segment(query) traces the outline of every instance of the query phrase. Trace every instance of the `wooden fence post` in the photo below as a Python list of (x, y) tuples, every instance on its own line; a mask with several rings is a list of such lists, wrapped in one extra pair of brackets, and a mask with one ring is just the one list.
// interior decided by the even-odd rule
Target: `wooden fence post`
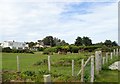
[(113, 50), (114, 56), (116, 55), (115, 50), (116, 49)]
[(50, 56), (48, 56), (48, 67), (49, 73), (51, 69), (50, 60)]
[(106, 53), (106, 63), (108, 63), (108, 53)]
[(84, 82), (84, 59), (82, 59), (81, 66), (81, 82)]
[(103, 57), (103, 62), (102, 60), (104, 66), (105, 62), (105, 57)]
[(51, 75), (50, 74), (48, 75), (43, 75), (44, 79), (44, 84), (51, 84)]
[(102, 69), (102, 53), (103, 52), (99, 51), (99, 71), (103, 70)]
[(20, 72), (20, 65), (19, 60), (19, 56), (17, 56), (17, 72)]
[(111, 57), (111, 61), (113, 57), (113, 55), (112, 51), (110, 55)]
[(72, 76), (74, 76), (74, 60), (72, 60)]
[(120, 54), (120, 48), (119, 50), (119, 56)]
[(99, 74), (99, 54), (97, 50), (95, 53), (95, 64), (96, 74)]
[(116, 50), (116, 56), (118, 56), (118, 47)]
[(94, 82), (94, 56), (91, 56), (91, 82)]
[[(84, 66), (84, 68), (91, 59), (91, 57), (89, 57), (85, 63)], [(77, 76), (81, 73), (81, 69), (80, 69), (77, 75)]]

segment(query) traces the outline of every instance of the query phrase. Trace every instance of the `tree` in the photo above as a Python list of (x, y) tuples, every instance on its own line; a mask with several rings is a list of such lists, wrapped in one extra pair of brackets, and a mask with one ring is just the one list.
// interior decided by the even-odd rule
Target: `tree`
[(112, 45), (113, 46), (118, 46), (118, 45), (115, 40), (114, 42), (113, 40)]
[(54, 36), (54, 40), (55, 46), (59, 46), (61, 42), (61, 40), (55, 37)]
[(39, 43), (43, 42), (41, 41), (43, 40), (38, 40)]
[(47, 36), (42, 40), (44, 44), (44, 45), (55, 46), (55, 43), (52, 36)]
[(28, 44), (31, 49), (36, 43), (32, 42), (28, 42), (25, 44)]
[(92, 45), (92, 40), (88, 37), (83, 37), (82, 41), (83, 45), (88, 46)]
[(78, 36), (75, 42), (76, 47), (77, 46), (81, 46), (82, 44), (82, 38)]
[(70, 45), (64, 41), (66, 40), (62, 40), (60, 43), (61, 46), (68, 45)]
[(112, 41), (110, 40), (105, 40), (104, 45), (109, 46), (109, 47), (112, 46)]

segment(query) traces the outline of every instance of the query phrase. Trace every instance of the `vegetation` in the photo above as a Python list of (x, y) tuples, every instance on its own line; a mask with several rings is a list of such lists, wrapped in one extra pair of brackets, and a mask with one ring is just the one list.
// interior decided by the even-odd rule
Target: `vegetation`
[[(41, 40), (39, 40), (36, 42), (27, 42), (27, 43), (29, 46), (31, 48), (37, 44), (38, 43), (42, 45), (54, 47), (55, 46), (64, 46), (68, 45), (67, 46), (72, 44), (67, 43), (65, 40), (62, 40), (58, 38), (51, 36), (47, 36)], [(117, 46), (119, 45), (115, 42), (117, 41), (113, 41), (113, 42), (110, 40), (105, 40), (105, 42), (95, 43), (97, 44), (92, 44), (92, 39), (88, 38), (90, 37), (84, 36), (83, 37), (83, 38), (79, 36), (75, 39), (75, 43), (71, 45), (80, 46), (95, 46), (93, 45), (98, 46), (105, 46), (110, 47)]]
[[(17, 80), (16, 77), (17, 75), (15, 73), (17, 69), (16, 68), (17, 64), (16, 66), (16, 58), (17, 54), (19, 56), (20, 64), (20, 71), (21, 71), (19, 76), (18, 79), (25, 80), (30, 79), (32, 81), (43, 81), (43, 75), (48, 74), (46, 73), (50, 73), (48, 72), (47, 63), (47, 55), (44, 55), (38, 52), (35, 52), (35, 54), (16, 53), (2, 53), (3, 57), (3, 65), (2, 69), (4, 73), (3, 76), (4, 81)], [(67, 81), (72, 80), (70, 81), (74, 80), (74, 77), (71, 76), (72, 73), (71, 68), (71, 63), (74, 58), (75, 62), (75, 74), (77, 74), (80, 69), (81, 58), (82, 59), (84, 58), (86, 61), (88, 57), (83, 55), (85, 54), (83, 53), (79, 54), (71, 54), (63, 55), (55, 54), (51, 55), (51, 72), (50, 72), (52, 76), (53, 81)], [(13, 75), (14, 73), (15, 77), (13, 79)], [(87, 54), (91, 54), (93, 53), (89, 53)], [(78, 80), (77, 78), (76, 80)]]
[[(29, 46), (30, 49), (34, 48), (36, 44), (44, 44), (44, 47), (39, 47), (36, 49), (40, 52), (34, 52), (28, 49), (21, 50), (13, 49), (8, 48), (10, 47), (5, 48), (1, 48), (3, 53), (2, 54), (3, 68), (2, 66), (3, 76), (3, 81), (6, 82), (13, 80), (27, 81), (31, 82), (32, 81), (39, 82), (43, 82), (43, 75), (47, 74), (51, 74), (53, 82), (58, 82), (62, 81), (67, 82), (80, 81), (80, 76), (77, 77), (76, 75), (81, 68), (81, 59), (87, 60), (89, 56), (93, 55), (95, 50), (100, 50), (104, 53), (103, 54), (106, 52), (110, 52), (114, 50), (112, 49), (119, 48), (118, 44), (115, 41), (107, 40), (105, 42), (95, 43), (97, 44), (92, 44), (92, 40), (88, 37), (84, 37), (82, 38), (78, 36), (74, 44), (69, 44), (62, 40), (55, 37), (49, 36), (47, 36), (41, 40), (38, 40), (38, 42), (28, 42)], [(107, 80), (104, 80), (100, 77), (104, 77), (108, 80), (106, 76), (108, 74), (109, 76), (111, 71), (109, 71), (107, 66), (119, 59), (115, 58), (111, 61), (109, 61), (109, 63), (103, 66), (103, 70), (105, 70), (105, 73), (104, 71), (100, 72), (101, 74), (100, 76), (96, 76), (96, 82), (101, 81), (103, 82)], [(91, 81), (90, 80), (90, 61), (85, 69), (85, 75), (84, 73), (85, 82)], [(71, 76), (72, 72), (71, 67), (72, 60), (75, 60), (75, 76), (73, 77)], [(19, 56), (20, 66), (20, 73), (16, 72), (17, 68), (16, 61), (16, 56)], [(48, 69), (48, 66), (47, 61), (48, 55), (50, 55), (51, 61), (51, 70), (49, 73)], [(116, 71), (112, 71), (114, 76), (118, 76), (116, 74)], [(110, 79), (112, 79), (112, 76), (110, 76)], [(116, 80), (114, 79), (114, 81), (118, 81)], [(108, 70), (108, 72), (106, 71)], [(48, 46), (50, 47), (47, 47)]]
[[(57, 54), (50, 55), (51, 57), (51, 70), (49, 73), (47, 66), (47, 56), (49, 55), (44, 55), (39, 52), (35, 52), (35, 54), (16, 53), (2, 53), (3, 57), (3, 68), (2, 66), (3, 74), (3, 81), (5, 82), (9, 82), (10, 80), (21, 81), (27, 81), (31, 82), (32, 81), (39, 82), (43, 82), (43, 75), (47, 74), (51, 74), (51, 75), (53, 82), (57, 82), (62, 81), (66, 82), (75, 81), (80, 81), (80, 75), (77, 77), (76, 75), (79, 71), (81, 68), (81, 59), (87, 60), (89, 56), (90, 56), (94, 53), (86, 52), (81, 52), (80, 54), (76, 53), (71, 54), (69, 53), (65, 55), (61, 55)], [(109, 78), (111, 78), (111, 82), (113, 78), (113, 82), (115, 81), (116, 83), (117, 79), (116, 79), (117, 74), (116, 71), (108, 71), (108, 72), (105, 70), (109, 70), (105, 67), (108, 67), (108, 64), (107, 64), (102, 68), (106, 71), (99, 72), (102, 74), (99, 76), (95, 76), (95, 82), (104, 82), (108, 81), (109, 83)], [(90, 61), (85, 68), (85, 75), (84, 73), (85, 82), (91, 81), (90, 80)], [(20, 64), (20, 73), (17, 73), (16, 70), (16, 58), (17, 54), (19, 56)], [(72, 60), (75, 60), (75, 76), (73, 77), (71, 76), (72, 72), (71, 67)], [(114, 60), (109, 62), (110, 65), (112, 62), (117, 60), (117, 58), (114, 58)], [(111, 72), (115, 73), (112, 75), (109, 73)], [(106, 75), (107, 73), (110, 77), (109, 76), (108, 79)], [(104, 77), (105, 75), (105, 79)], [(115, 77), (114, 79), (113, 77)]]
[(75, 42), (76, 47), (77, 46), (81, 46), (82, 44), (82, 38), (78, 36)]
[(2, 52), (11, 53), (30, 53), (34, 54), (34, 52), (33, 52), (28, 49), (12, 49), (9, 47), (5, 47), (7, 48), (2, 48)]
[(107, 82), (112, 83), (119, 84), (118, 81), (119, 81), (118, 77), (118, 73), (120, 73), (116, 70), (112, 71), (113, 70), (105, 70), (101, 71), (99, 76), (97, 76), (95, 82), (104, 82), (102, 83)]
[(55, 44), (52, 36), (48, 36), (46, 37), (42, 40), (44, 44), (44, 45), (55, 46)]
[(95, 46), (97, 45), (91, 46), (82, 46), (68, 45), (70, 46), (67, 45), (65, 46), (58, 46), (47, 48), (46, 47), (43, 51), (43, 54), (51, 54), (59, 52), (61, 54), (66, 54), (67, 52), (71, 53), (75, 53), (88, 52), (92, 52), (96, 50), (101, 50), (103, 52), (109, 52), (113, 51), (114, 48), (118, 48), (117, 47), (113, 47), (113, 48), (105, 46), (106, 45), (102, 46)]

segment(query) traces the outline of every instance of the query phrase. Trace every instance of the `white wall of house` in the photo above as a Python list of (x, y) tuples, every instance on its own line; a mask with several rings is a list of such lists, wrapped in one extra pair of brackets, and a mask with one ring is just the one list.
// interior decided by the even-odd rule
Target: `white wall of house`
[(25, 43), (21, 42), (8, 41), (4, 41), (1, 45), (3, 48), (8, 47), (12, 48), (10, 49), (15, 49), (13, 48), (18, 49), (24, 49), (29, 46)]

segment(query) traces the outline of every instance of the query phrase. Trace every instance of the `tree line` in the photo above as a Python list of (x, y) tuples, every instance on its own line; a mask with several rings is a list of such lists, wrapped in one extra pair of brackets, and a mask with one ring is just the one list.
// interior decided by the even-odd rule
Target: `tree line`
[[(0, 47), (0, 50), (3, 50), (1, 51), (0, 52), (7, 52), (11, 53), (9, 52), (16, 53), (33, 53), (34, 49), (31, 49), (35, 47), (34, 46), (38, 44), (45, 46), (43, 47), (38, 47), (36, 48), (38, 52), (39, 51), (43, 51), (43, 54), (52, 54), (53, 52), (55, 53), (66, 54), (68, 52), (73, 53), (77, 53), (86, 51), (88, 52), (92, 52), (98, 49), (98, 50), (102, 50), (103, 52), (106, 51), (111, 51), (116, 47), (118, 47), (118, 45), (115, 41), (107, 40), (103, 41), (105, 42), (101, 42), (99, 43), (93, 44), (91, 39), (88, 37), (84, 37), (86, 36), (81, 37), (79, 36), (75, 39), (74, 44), (70, 44), (68, 43), (64, 40), (62, 40), (58, 38), (51, 36), (47, 36), (41, 40), (37, 40), (37, 42), (27, 42), (27, 45), (28, 43), (30, 49), (19, 50), (15, 49), (5, 48)], [(47, 47), (48, 45), (49, 47), (49, 48)]]
[(113, 41), (113, 42), (110, 40), (105, 40), (105, 42), (95, 43), (97, 44), (92, 44), (92, 39), (90, 39), (90, 38), (86, 36), (87, 37), (83, 36), (83, 37), (78, 36), (75, 40), (74, 44), (70, 44), (68, 43), (64, 40), (62, 40), (58, 38), (51, 36), (47, 36), (41, 40), (39, 40), (36, 42), (27, 42), (27, 43), (29, 46), (31, 48), (37, 44), (40, 44), (53, 47), (56, 46), (62, 46), (69, 45), (82, 46), (89, 46), (94, 45), (103, 46), (104, 45), (110, 47), (114, 46), (118, 46), (119, 45), (115, 42), (117, 41)]

